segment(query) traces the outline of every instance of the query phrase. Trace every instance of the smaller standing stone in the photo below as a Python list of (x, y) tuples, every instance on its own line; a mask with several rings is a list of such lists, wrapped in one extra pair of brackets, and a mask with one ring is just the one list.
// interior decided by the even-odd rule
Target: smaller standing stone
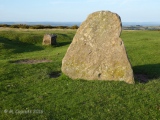
[(43, 43), (41, 44), (46, 45), (57, 45), (57, 40), (56, 42), (57, 35), (51, 34), (45, 34), (43, 38)]

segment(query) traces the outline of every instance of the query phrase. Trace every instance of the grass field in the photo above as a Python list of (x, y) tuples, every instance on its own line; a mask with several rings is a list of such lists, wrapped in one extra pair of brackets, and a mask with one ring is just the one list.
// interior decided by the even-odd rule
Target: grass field
[[(61, 62), (72, 39), (75, 34), (76, 30), (56, 30), (52, 29), (41, 30), (0, 28), (0, 120), (72, 120), (126, 120), (160, 120), (160, 40), (160, 31), (123, 31), (121, 35), (127, 50), (128, 56), (132, 65), (134, 73), (136, 77), (134, 85), (130, 85), (123, 82), (92, 81), (78, 80), (73, 80), (61, 73)], [(57, 34), (58, 45), (53, 47), (49, 46), (42, 46), (42, 41), (44, 33), (52, 33)], [(50, 60), (51, 62), (33, 64), (16, 62), (20, 60)]]

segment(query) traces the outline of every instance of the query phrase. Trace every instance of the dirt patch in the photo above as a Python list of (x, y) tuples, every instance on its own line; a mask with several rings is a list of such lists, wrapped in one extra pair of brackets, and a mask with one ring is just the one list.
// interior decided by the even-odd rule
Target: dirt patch
[(50, 78), (56, 78), (60, 76), (61, 74), (61, 72), (60, 71), (56, 71), (54, 72), (53, 72), (49, 74)]
[(25, 59), (23, 60), (11, 61), (11, 63), (22, 64), (34, 64), (41, 63), (52, 62), (52, 60), (48, 60), (44, 59), (40, 60), (30, 59)]
[(141, 83), (147, 83), (149, 80), (147, 76), (148, 75), (142, 74), (135, 74), (134, 76), (136, 80), (137, 80)]

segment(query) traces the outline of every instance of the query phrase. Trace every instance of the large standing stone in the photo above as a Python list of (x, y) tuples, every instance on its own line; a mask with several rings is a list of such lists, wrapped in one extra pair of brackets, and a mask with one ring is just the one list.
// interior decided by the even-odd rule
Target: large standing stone
[(57, 45), (57, 40), (56, 42), (57, 35), (51, 34), (45, 34), (43, 38), (43, 43), (41, 44), (46, 45)]
[(122, 27), (120, 17), (116, 14), (109, 11), (99, 11), (101, 12), (96, 12), (89, 15), (88, 17), (81, 25), (73, 39), (73, 40), (66, 53), (62, 61), (62, 72), (70, 77), (70, 78), (75, 79), (96, 80), (107, 80), (124, 81), (131, 84), (134, 83), (133, 72), (129, 61), (127, 57), (126, 51), (122, 40), (120, 37)]

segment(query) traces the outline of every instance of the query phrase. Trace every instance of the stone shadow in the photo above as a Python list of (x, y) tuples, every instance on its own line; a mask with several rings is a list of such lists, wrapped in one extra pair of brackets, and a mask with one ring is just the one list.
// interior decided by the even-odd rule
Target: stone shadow
[(0, 43), (1, 43), (3, 48), (6, 49), (12, 49), (12, 53), (20, 53), (29, 52), (42, 50), (45, 48), (38, 46), (34, 45), (36, 44), (27, 43), (16, 40), (11, 40), (7, 38), (1, 37), (0, 38)]
[(62, 71), (53, 71), (55, 72), (51, 72), (49, 75), (50, 78), (56, 78), (60, 77), (62, 73), (60, 72)]
[(56, 47), (59, 47), (71, 44), (71, 42), (59, 42)]
[[(62, 34), (58, 33), (60, 34), (57, 34), (57, 47), (59, 47), (71, 44), (72, 40), (73, 40), (74, 34), (72, 35)], [(58, 41), (59, 37), (61, 37), (61, 38), (60, 42), (59, 39)]]
[(160, 78), (160, 63), (156, 64), (149, 64), (145, 65), (135, 66), (133, 68), (135, 80), (136, 82), (145, 83), (146, 83), (152, 80)]

